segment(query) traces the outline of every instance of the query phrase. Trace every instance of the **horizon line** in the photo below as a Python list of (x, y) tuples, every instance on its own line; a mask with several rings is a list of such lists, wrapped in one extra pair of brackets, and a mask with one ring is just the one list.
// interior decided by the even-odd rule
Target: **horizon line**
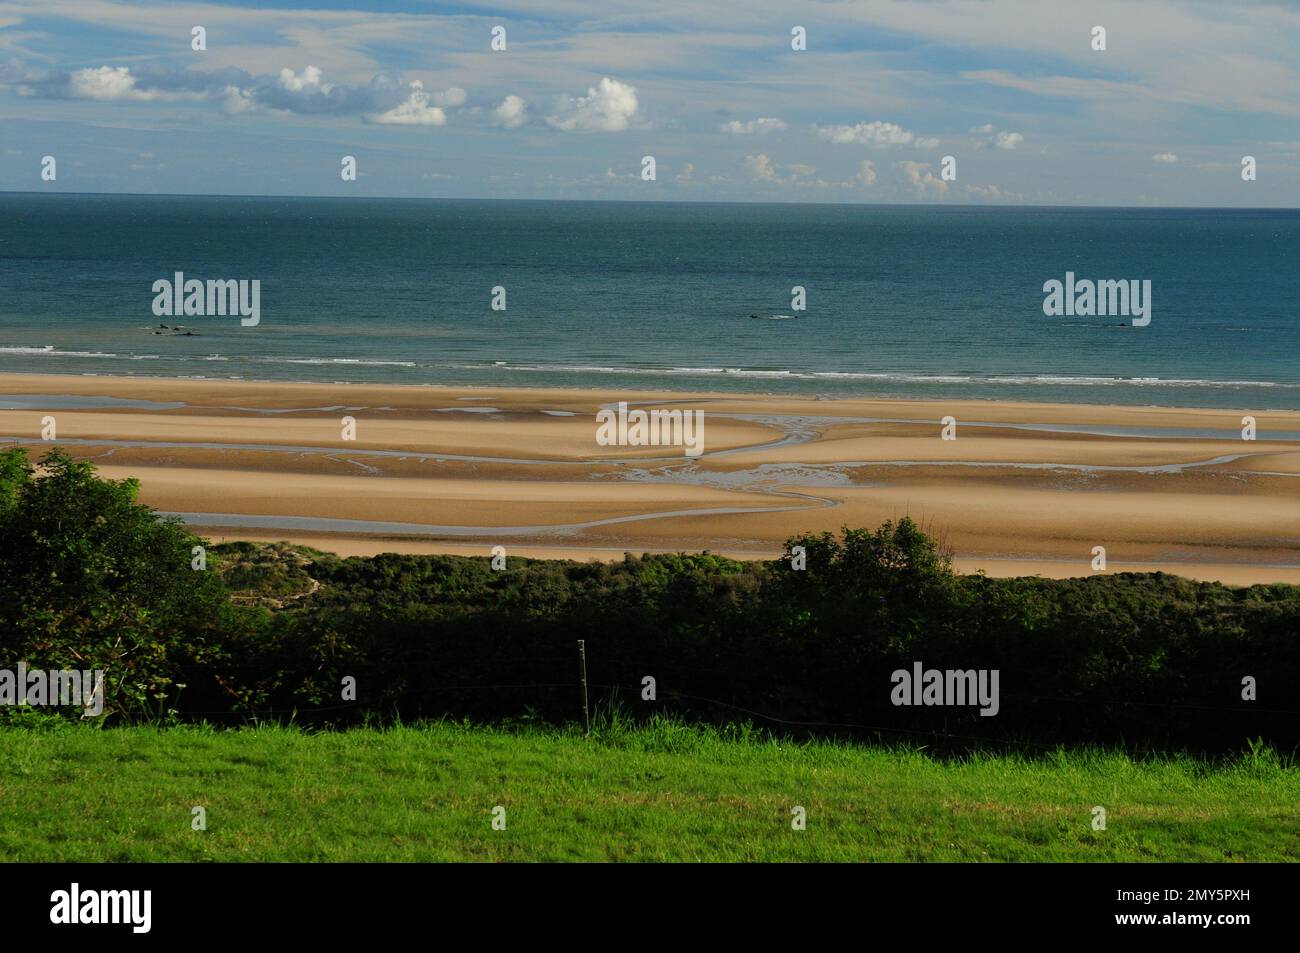
[(251, 193), (156, 192), (106, 192), (51, 189), (0, 189), (0, 196), (24, 196), (45, 194), (78, 197), (193, 198), (328, 199), (347, 201), (373, 200), (427, 202), (521, 202), (567, 204), (659, 205), (812, 206), (880, 208), (945, 209), (999, 209), (1151, 211), (1300, 211), (1300, 206), (1136, 205), (1118, 205), (986, 203), (857, 202), (779, 201), (672, 199), (618, 199), (534, 198), (466, 196), (354, 195)]

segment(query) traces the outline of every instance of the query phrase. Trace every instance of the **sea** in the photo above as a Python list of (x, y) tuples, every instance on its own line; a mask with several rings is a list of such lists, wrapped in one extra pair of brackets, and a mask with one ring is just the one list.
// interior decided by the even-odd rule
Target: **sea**
[[(1056, 208), (157, 196), (0, 193), (0, 371), (188, 378), (451, 385), (701, 390), (812, 396), (998, 400), (1300, 410), (1300, 210)], [(187, 279), (259, 281), (261, 314), (255, 327), (228, 315), (156, 315), (154, 285), (179, 273)], [(1139, 327), (1127, 316), (1046, 315), (1044, 284), (1088, 280), (1150, 281), (1150, 323)]]

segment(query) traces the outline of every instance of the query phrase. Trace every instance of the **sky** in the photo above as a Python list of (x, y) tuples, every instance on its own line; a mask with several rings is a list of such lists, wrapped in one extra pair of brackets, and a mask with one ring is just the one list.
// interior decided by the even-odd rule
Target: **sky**
[[(805, 3), (789, 0), (541, 0), (361, 2), (198, 3), (145, 0), (0, 0), (0, 191), (784, 202), (1300, 207), (1300, 3), (1169, 0), (856, 0)], [(1243, 181), (1242, 157), (1255, 157), (1256, 179)], [(343, 179), (343, 156), (355, 157), (356, 177)], [(45, 156), (54, 157), (54, 181), (41, 178)]]

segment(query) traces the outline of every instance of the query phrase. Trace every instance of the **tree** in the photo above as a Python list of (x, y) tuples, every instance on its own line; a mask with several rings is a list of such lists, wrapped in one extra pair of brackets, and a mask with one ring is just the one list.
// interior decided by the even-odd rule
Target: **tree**
[(92, 464), (77, 461), (56, 447), (34, 469), (21, 448), (0, 453), (0, 665), (12, 669), (20, 659), (31, 668), (105, 671), (105, 710), (136, 714), (157, 711), (174, 698), (186, 671), (218, 652), (216, 634), (229, 606), (225, 587), (214, 572), (191, 569), (192, 548), (202, 542), (174, 519), (160, 519), (153, 510), (137, 502), (138, 481), (98, 479)]

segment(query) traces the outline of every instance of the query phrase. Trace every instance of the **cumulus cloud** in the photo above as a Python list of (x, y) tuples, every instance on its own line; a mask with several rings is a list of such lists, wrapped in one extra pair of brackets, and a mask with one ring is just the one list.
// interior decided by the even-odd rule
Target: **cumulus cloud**
[(764, 154), (746, 156), (744, 160), (744, 166), (755, 181), (776, 183), (781, 181), (771, 160)]
[(912, 161), (904, 161), (895, 164), (897, 168), (901, 169), (905, 177), (914, 188), (920, 197), (930, 193), (942, 195), (947, 192), (948, 184), (932, 174), (928, 163), (919, 163)]
[(522, 98), (516, 95), (508, 95), (492, 112), (494, 123), (508, 129), (513, 129), (522, 126), (526, 121), (527, 104)]
[(221, 94), (227, 112), (273, 111), (320, 115), (341, 115), (375, 108), (377, 100), (390, 98), (394, 90), (387, 80), (378, 78), (368, 87), (357, 88), (328, 82), (319, 68), (309, 64), (300, 73), (290, 68), (282, 68), (276, 76), (248, 76), (239, 82), (227, 84)]
[(1023, 145), (1025, 140), (1023, 134), (1010, 131), (998, 131), (992, 123), (987, 123), (981, 126), (971, 128), (970, 133), (976, 140), (975, 145), (977, 149), (992, 147), (1002, 150), (1014, 150)]
[(318, 91), (327, 95), (333, 90), (334, 85), (323, 81), (322, 70), (312, 65), (307, 65), (301, 74), (296, 74), (292, 69), (286, 68), (280, 70), (278, 83), (281, 88), (289, 92)]
[(136, 81), (127, 67), (113, 67), (103, 66), (96, 69), (83, 69), (72, 73), (69, 82), (69, 92), (73, 97), (97, 100), (147, 100), (156, 98), (149, 93), (136, 88)]
[(564, 131), (595, 131), (616, 132), (626, 130), (639, 109), (635, 87), (605, 76), (596, 86), (588, 89), (586, 96), (567, 99), (555, 114), (548, 116), (546, 121), (554, 128)]
[(855, 180), (865, 186), (873, 186), (877, 179), (877, 174), (873, 163), (867, 160), (862, 160), (860, 171), (855, 175)]
[(1154, 161), (1164, 163), (1173, 163), (1178, 161), (1177, 155), (1171, 152), (1163, 152), (1152, 156)]
[(750, 135), (763, 134), (785, 130), (787, 126), (785, 122), (778, 118), (761, 117), (745, 122), (734, 120), (723, 124), (720, 128), (721, 132), (737, 135)]
[(236, 85), (232, 84), (226, 87), (224, 91), (224, 100), (223, 107), (226, 112), (232, 115), (252, 111), (257, 108), (257, 103), (251, 92), (243, 89)]
[(681, 172), (675, 177), (676, 181), (685, 183), (693, 181), (694, 171), (694, 165), (690, 162), (685, 163)]
[(268, 113), (356, 116), (372, 122), (418, 125), (444, 125), (447, 109), (463, 106), (469, 97), (464, 89), (454, 86), (439, 92), (427, 92), (419, 81), (407, 83), (392, 75), (377, 74), (368, 85), (354, 86), (330, 82), (320, 68), (310, 63), (300, 70), (286, 67), (274, 73), (255, 75), (233, 68), (204, 71), (101, 66), (66, 72), (46, 71), (29, 74), (14, 68), (0, 69), (0, 85), (16, 86), (23, 95), (57, 99), (75, 98), (102, 102), (205, 101), (220, 105), (227, 114)]
[(176, 83), (169, 82), (165, 74), (138, 76), (128, 67), (111, 67), (106, 65), (96, 68), (85, 68), (65, 74), (47, 73), (25, 78), (19, 84), (23, 94), (55, 98), (72, 98), (108, 102), (140, 102), (162, 100), (204, 99), (204, 89), (192, 89), (192, 79)]
[[(916, 139), (915, 134), (893, 123), (877, 121), (867, 123), (859, 123), (855, 125), (814, 125), (814, 129), (819, 137), (826, 141), (839, 144), (858, 144), (872, 146), (904, 146), (913, 144)], [(932, 141), (937, 145), (937, 140)]]
[(425, 93), (422, 81), (411, 81), (408, 94), (403, 101), (383, 112), (368, 114), (365, 118), (368, 123), (381, 124), (427, 126), (442, 126), (446, 124), (446, 112), (440, 107), (432, 104), (429, 94)]
[[(451, 87), (443, 91), (426, 92), (423, 82), (416, 80), (406, 84), (403, 99), (386, 109), (369, 113), (363, 117), (366, 122), (377, 124), (417, 126), (444, 126), (448, 120), (445, 108), (463, 106), (467, 99), (467, 91), (458, 87)], [(385, 78), (372, 82), (369, 92), (374, 99), (381, 99), (385, 91), (393, 88), (393, 84)]]

